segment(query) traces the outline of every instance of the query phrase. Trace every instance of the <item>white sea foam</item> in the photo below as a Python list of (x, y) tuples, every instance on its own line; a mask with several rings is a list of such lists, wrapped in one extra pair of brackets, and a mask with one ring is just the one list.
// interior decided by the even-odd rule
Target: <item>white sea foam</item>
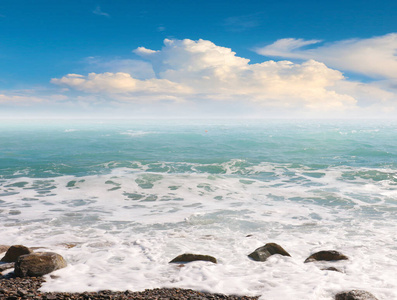
[(133, 137), (143, 136), (148, 134), (152, 134), (156, 132), (145, 131), (139, 130), (128, 130), (124, 132), (121, 132), (122, 135), (127, 135)]
[[(21, 177), (1, 180), (1, 217), (0, 242), (4, 244), (21, 244), (45, 247), (64, 256), (69, 264), (67, 268), (56, 271), (57, 279), (47, 276), (42, 291), (94, 291), (102, 289), (123, 290), (139, 290), (158, 287), (178, 287), (233, 294), (262, 295), (263, 299), (296, 299), (331, 300), (336, 292), (347, 289), (366, 289), (381, 299), (397, 299), (397, 283), (394, 278), (397, 261), (397, 253), (395, 233), (397, 204), (397, 190), (394, 170), (345, 167), (332, 167), (316, 170), (306, 167), (265, 163), (251, 166), (241, 159), (213, 166), (223, 168), (225, 173), (217, 174), (194, 172), (211, 166), (189, 163), (182, 166), (192, 171), (187, 173), (174, 172), (180, 168), (170, 163), (159, 163), (167, 172), (149, 172), (153, 165), (131, 162), (132, 168), (115, 168), (108, 174), (78, 177), (68, 176), (45, 178)], [(302, 263), (312, 252), (334, 248), (350, 257), (348, 261), (327, 264), (338, 268), (343, 272), (323, 271), (314, 263)], [(268, 242), (276, 242), (284, 247), (293, 257), (272, 256), (267, 262), (259, 263), (248, 259), (247, 254)], [(203, 262), (193, 262), (182, 267), (168, 263), (173, 257), (186, 252), (208, 254), (218, 258), (218, 264)]]

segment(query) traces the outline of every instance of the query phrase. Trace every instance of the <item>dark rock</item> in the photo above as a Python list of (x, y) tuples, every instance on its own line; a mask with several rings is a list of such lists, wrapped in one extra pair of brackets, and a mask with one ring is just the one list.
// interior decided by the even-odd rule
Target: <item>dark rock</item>
[(7, 251), (5, 255), (1, 260), (1, 262), (16, 262), (19, 256), (32, 253), (32, 250), (27, 247), (20, 245), (12, 245)]
[(208, 255), (192, 254), (186, 253), (188, 254), (183, 254), (178, 256), (169, 262), (170, 263), (185, 263), (195, 261), (208, 261), (213, 263), (217, 263), (217, 262), (216, 258), (213, 257)]
[(248, 255), (250, 258), (256, 261), (266, 261), (268, 257), (269, 257), (275, 254), (279, 254), (285, 256), (291, 256), (288, 252), (284, 250), (281, 246), (275, 243), (267, 243), (267, 244), (261, 247), (256, 249), (255, 251)]
[(305, 263), (316, 261), (333, 261), (344, 260), (348, 260), (348, 257), (337, 251), (332, 250), (329, 250), (325, 251), (320, 251), (309, 256), (304, 262)]
[(46, 274), (50, 273), (56, 270), (66, 267), (66, 262), (62, 256), (56, 253), (50, 252), (37, 252), (39, 253), (34, 253), (20, 256), (15, 264), (15, 275), (19, 277), (31, 277), (42, 276)]
[(368, 292), (360, 290), (350, 290), (352, 291), (347, 291), (339, 293), (335, 296), (335, 300), (377, 300), (377, 298), (375, 296)]
[(344, 273), (342, 271), (334, 267), (329, 267), (325, 268), (321, 268), (321, 270), (323, 270), (334, 271)]
[(27, 294), (27, 291), (21, 289), (17, 289), (17, 293), (18, 295), (23, 297), (24, 296)]

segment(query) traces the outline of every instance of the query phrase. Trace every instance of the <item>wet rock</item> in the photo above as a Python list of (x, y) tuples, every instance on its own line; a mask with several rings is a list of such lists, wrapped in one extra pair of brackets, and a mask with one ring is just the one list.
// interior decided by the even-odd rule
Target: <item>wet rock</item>
[(17, 292), (18, 295), (22, 297), (26, 295), (27, 293), (27, 291), (20, 289), (18, 289)]
[(331, 250), (327, 250), (325, 251), (320, 251), (309, 256), (304, 262), (305, 263), (316, 261), (333, 261), (344, 260), (348, 260), (348, 257), (341, 253), (337, 251)]
[(352, 291), (347, 291), (339, 293), (335, 296), (335, 300), (377, 300), (377, 298), (372, 294), (368, 292), (361, 290), (350, 290)]
[(188, 254), (183, 254), (178, 256), (169, 262), (170, 263), (185, 263), (195, 261), (208, 261), (213, 263), (217, 263), (217, 262), (216, 258), (213, 257), (208, 255), (194, 254), (186, 253)]
[(267, 244), (259, 248), (258, 248), (253, 252), (248, 255), (250, 258), (256, 261), (265, 261), (271, 256), (275, 254), (279, 254), (285, 256), (291, 256), (288, 252), (284, 250), (281, 246), (275, 243), (267, 243)]
[(28, 254), (32, 253), (32, 250), (22, 245), (12, 245), (7, 251), (5, 255), (0, 261), (3, 262), (16, 262), (18, 258), (22, 255)]
[(66, 267), (67, 263), (62, 256), (56, 253), (50, 252), (37, 252), (39, 253), (34, 253), (20, 256), (15, 264), (15, 275), (19, 277), (31, 277), (42, 276), (46, 274), (50, 273), (56, 270)]
[(334, 267), (328, 267), (324, 268), (321, 268), (321, 270), (332, 271), (334, 271), (344, 273), (342, 271)]

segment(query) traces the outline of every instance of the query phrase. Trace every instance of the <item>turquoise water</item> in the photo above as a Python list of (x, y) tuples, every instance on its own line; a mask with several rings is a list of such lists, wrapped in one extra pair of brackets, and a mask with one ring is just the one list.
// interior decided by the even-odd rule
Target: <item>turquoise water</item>
[[(397, 225), (397, 122), (383, 121), (188, 120), (62, 120), (40, 121), (3, 120), (0, 124), (0, 222), (4, 225), (0, 231), (0, 244), (24, 244), (49, 247), (63, 254), (69, 262), (69, 267), (59, 271), (60, 280), (49, 279), (43, 288), (50, 290), (142, 289), (163, 286), (176, 286), (216, 292), (261, 295), (266, 299), (332, 299), (333, 294), (344, 288), (363, 288), (388, 299), (397, 298), (397, 284), (393, 279), (397, 256), (395, 229)], [(344, 273), (330, 274), (302, 262), (310, 253), (325, 249), (337, 249), (354, 258), (341, 267)], [(293, 259), (283, 259), (259, 265), (245, 259), (247, 253), (267, 242), (278, 242), (291, 252)], [(195, 265), (176, 270), (168, 265), (168, 261), (181, 252), (201, 252), (217, 256), (220, 248), (223, 254), (217, 266)], [(259, 274), (273, 271), (276, 263), (278, 275), (265, 279)], [(70, 250), (63, 247), (65, 243), (77, 245)], [(294, 288), (284, 290), (286, 284)]]
[[(226, 173), (225, 169), (216, 165), (235, 159), (243, 160), (233, 172), (244, 173), (244, 168), (265, 162), (287, 164), (293, 167), (305, 166), (317, 170), (338, 166), (381, 168), (395, 168), (397, 160), (397, 125), (372, 121), (368, 122), (354, 122), (276, 121), (200, 121), (182, 122), (162, 121), (161, 123), (153, 121), (108, 121), (104, 122), (86, 121), (53, 121), (45, 123), (37, 121), (22, 123), (14, 121), (6, 121), (0, 127), (1, 150), (0, 163), (0, 172), (5, 179), (21, 172), (29, 176), (38, 178), (65, 175), (83, 175), (107, 172), (112, 168), (131, 167), (137, 162), (147, 165), (155, 172), (172, 172), (179, 173), (197, 171), (218, 174)], [(197, 170), (187, 167), (184, 163), (195, 163), (204, 165)], [(385, 174), (370, 173), (366, 175), (381, 180)], [(167, 162), (165, 169), (155, 164)]]

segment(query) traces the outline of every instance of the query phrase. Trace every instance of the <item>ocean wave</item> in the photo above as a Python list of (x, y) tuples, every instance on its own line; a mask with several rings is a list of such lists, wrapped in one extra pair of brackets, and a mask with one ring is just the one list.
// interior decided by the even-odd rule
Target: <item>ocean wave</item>
[(124, 132), (119, 133), (122, 135), (127, 135), (133, 137), (137, 137), (144, 136), (150, 134), (154, 134), (157, 132), (148, 131), (136, 130), (138, 131), (132, 130), (128, 130)]
[[(207, 164), (194, 163), (188, 164), (158, 163), (154, 166), (150, 164), (130, 162), (132, 168), (109, 164), (109, 173), (80, 176), (71, 175), (45, 178), (19, 177), (0, 180), (1, 222), (0, 236), (8, 238), (1, 243), (24, 244), (30, 246), (47, 246), (64, 256), (68, 262), (68, 267), (56, 272), (57, 279), (47, 278), (42, 291), (86, 291), (102, 289), (137, 290), (161, 286), (173, 286), (204, 289), (212, 292), (254, 295), (259, 294), (268, 299), (302, 299), (316, 288), (316, 299), (328, 300), (337, 290), (362, 283), (367, 287), (379, 286), (376, 295), (393, 296), (392, 291), (397, 289), (393, 274), (396, 264), (390, 257), (397, 257), (394, 238), (397, 221), (397, 191), (393, 169), (379, 169), (325, 166), (307, 166), (298, 164), (250, 163), (244, 160), (233, 160), (226, 162)], [(348, 255), (352, 259), (338, 266), (345, 273), (322, 271), (314, 265), (304, 264), (304, 260), (310, 253), (326, 249), (336, 249)], [(253, 262), (247, 258), (247, 254), (265, 243), (275, 241), (291, 252), (292, 258), (275, 257), (264, 263)], [(184, 252), (195, 252), (209, 254), (218, 258), (219, 264), (193, 263), (179, 269), (168, 264), (172, 258)], [(167, 169), (173, 166), (173, 170), (158, 172), (147, 171), (157, 168)], [(77, 245), (72, 248), (61, 247), (62, 243)], [(263, 278), (264, 272), (274, 275)], [(292, 291), (282, 287), (293, 286)], [(213, 167), (220, 168), (214, 174)]]

